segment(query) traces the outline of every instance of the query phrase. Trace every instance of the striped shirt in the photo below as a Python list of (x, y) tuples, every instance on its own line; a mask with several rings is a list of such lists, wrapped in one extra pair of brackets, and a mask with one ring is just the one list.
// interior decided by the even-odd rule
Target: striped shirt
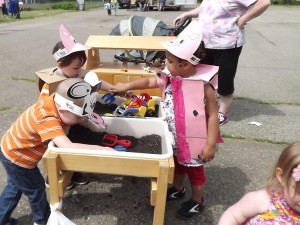
[(33, 168), (37, 166), (47, 148), (49, 142), (55, 137), (65, 135), (63, 124), (58, 114), (54, 100), (54, 93), (25, 110), (21, 115), (11, 126), (1, 140), (1, 146), (3, 154), (13, 163), (24, 168)]
[(44, 84), (40, 93), (39, 98), (39, 99), (43, 99), (49, 96), (49, 84), (45, 83)]

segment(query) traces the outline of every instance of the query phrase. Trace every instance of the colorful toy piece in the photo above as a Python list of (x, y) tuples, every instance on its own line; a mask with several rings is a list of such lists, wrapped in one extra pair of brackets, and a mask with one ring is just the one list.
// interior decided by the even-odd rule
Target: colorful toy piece
[(127, 148), (121, 145), (116, 145), (114, 148), (116, 151), (125, 152), (128, 150)]
[(151, 99), (153, 98), (147, 93), (141, 93), (139, 98), (147, 102)]
[(147, 106), (146, 102), (142, 99), (134, 95), (131, 98), (131, 99), (127, 105), (130, 108), (136, 108), (144, 106), (147, 107)]
[(113, 113), (114, 115), (119, 116), (130, 117), (134, 116), (139, 117), (144, 117), (146, 110), (146, 108), (145, 107), (133, 108), (129, 108), (129, 107), (122, 104), (122, 105), (117, 107), (115, 111)]
[(104, 100), (105, 103), (109, 105), (110, 105), (114, 102), (115, 102), (116, 99), (115, 98), (116, 95), (118, 95), (118, 93), (107, 93), (103, 95), (101, 99)]
[[(132, 95), (128, 97), (125, 101), (123, 101), (121, 105), (116, 108), (112, 114), (110, 113), (106, 113), (103, 115), (108, 116), (131, 117), (146, 117), (144, 116), (150, 117), (154, 117), (156, 116), (155, 105), (155, 101), (150, 95), (146, 93), (142, 93), (140, 96)], [(103, 95), (102, 100), (104, 97)]]
[(145, 101), (147, 106), (147, 110), (145, 114), (146, 117), (156, 117), (157, 115), (156, 111), (155, 110), (155, 100), (147, 93), (141, 93), (140, 98)]

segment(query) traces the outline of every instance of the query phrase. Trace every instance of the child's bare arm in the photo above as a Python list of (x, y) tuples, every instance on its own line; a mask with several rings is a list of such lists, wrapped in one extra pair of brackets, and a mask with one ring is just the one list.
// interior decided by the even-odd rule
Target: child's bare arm
[(238, 225), (243, 224), (246, 220), (255, 216), (259, 214), (260, 213), (264, 212), (268, 209), (269, 201), (269, 196), (266, 190), (262, 189), (257, 191), (248, 193), (244, 196), (235, 204), (230, 207), (224, 212), (219, 221), (218, 225)]
[(216, 98), (215, 93), (210, 84), (206, 84), (204, 87), (204, 95), (206, 100), (205, 109), (207, 117), (207, 142), (206, 146), (203, 150), (202, 157), (200, 158), (204, 161), (209, 161), (213, 159), (214, 158), (216, 142), (217, 141), (217, 137), (219, 134), (219, 126), (218, 115), (217, 102)]
[(115, 151), (113, 148), (100, 146), (96, 145), (90, 145), (86, 144), (76, 143), (71, 142), (71, 141), (67, 136), (63, 135), (64, 136), (59, 136), (52, 139), (56, 146), (60, 148), (66, 148), (83, 149), (101, 150)]
[(148, 89), (156, 88), (158, 87), (157, 82), (157, 80), (155, 76), (151, 77), (147, 77), (143, 78), (127, 83), (119, 83), (115, 85), (112, 89), (109, 90), (112, 92), (125, 92), (129, 90), (133, 90)]
[(104, 91), (108, 91), (112, 89), (112, 88), (115, 86), (107, 82), (102, 80), (101, 86), (100, 89)]

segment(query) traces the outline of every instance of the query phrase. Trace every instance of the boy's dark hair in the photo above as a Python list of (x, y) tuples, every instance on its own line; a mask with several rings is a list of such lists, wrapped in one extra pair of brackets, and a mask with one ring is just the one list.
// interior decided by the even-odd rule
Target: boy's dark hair
[[(83, 65), (86, 62), (87, 58), (85, 52), (86, 51), (79, 51), (70, 54), (64, 57), (63, 57), (56, 62), (59, 62), (63, 68), (71, 64), (74, 59), (79, 58), (82, 62)], [(54, 47), (52, 51), (52, 55), (60, 49), (64, 49), (65, 48), (62, 42), (60, 40)]]

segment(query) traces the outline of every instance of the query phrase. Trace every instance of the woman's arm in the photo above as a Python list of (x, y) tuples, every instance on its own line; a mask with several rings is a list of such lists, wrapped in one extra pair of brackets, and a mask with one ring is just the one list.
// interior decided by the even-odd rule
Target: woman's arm
[(260, 213), (267, 211), (267, 210), (269, 206), (270, 197), (266, 190), (262, 189), (257, 191), (248, 193), (241, 198), (238, 202), (227, 209), (223, 214), (220, 219), (218, 223), (218, 225), (240, 225), (246, 221), (246, 220), (255, 216), (259, 214)]
[(269, 6), (271, 4), (270, 0), (257, 0), (248, 11), (237, 20), (237, 24), (239, 28), (243, 28), (247, 23), (249, 21), (257, 17), (263, 13)]

